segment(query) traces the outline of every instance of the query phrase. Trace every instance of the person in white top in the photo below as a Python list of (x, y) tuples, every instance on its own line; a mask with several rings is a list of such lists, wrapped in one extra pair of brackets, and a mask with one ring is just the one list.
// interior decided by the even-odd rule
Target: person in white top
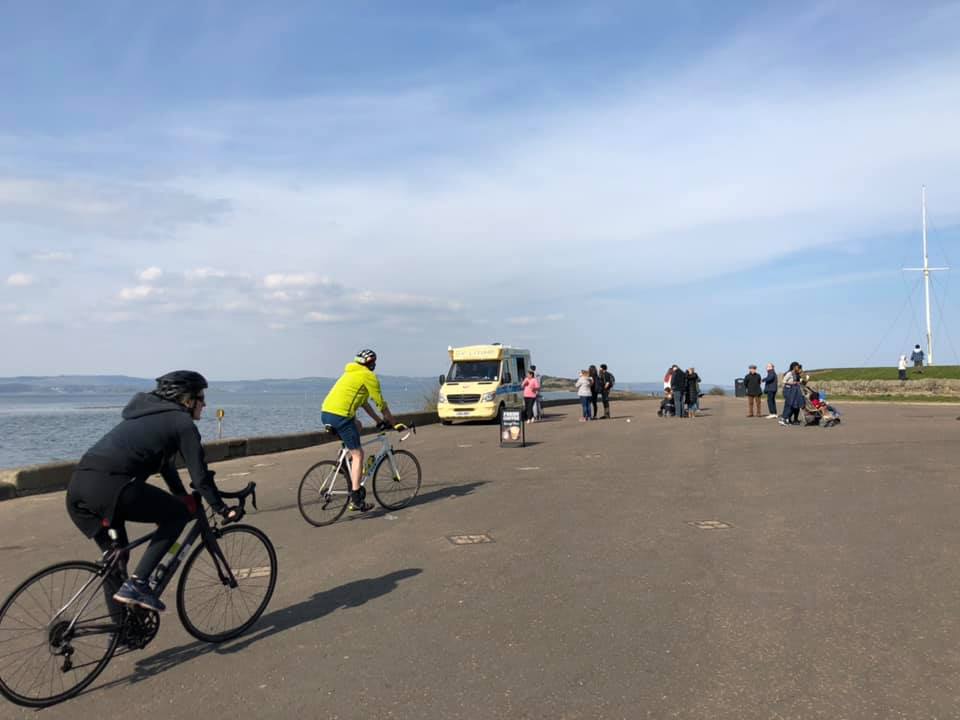
[(591, 420), (591, 403), (593, 382), (588, 370), (581, 370), (575, 385), (578, 397), (581, 403), (582, 415), (579, 422), (585, 422)]
[(907, 359), (905, 354), (901, 354), (898, 363), (898, 372), (899, 380), (903, 381), (907, 380)]

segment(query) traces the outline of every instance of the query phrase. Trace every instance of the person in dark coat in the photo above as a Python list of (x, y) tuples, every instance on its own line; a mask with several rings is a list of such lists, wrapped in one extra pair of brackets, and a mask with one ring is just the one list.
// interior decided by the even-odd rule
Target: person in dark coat
[[(188, 495), (175, 466), (176, 458), (181, 456), (191, 477), (191, 484), (214, 510), (230, 522), (241, 518), (240, 508), (228, 508), (221, 497), (206, 462), (199, 432), (195, 424), (204, 409), (206, 381), (201, 374), (191, 371), (174, 371), (158, 378), (155, 390), (149, 393), (137, 393), (123, 410), (121, 421), (82, 456), (70, 480), (66, 494), (67, 511), (76, 527), (105, 551), (112, 545), (108, 530), (113, 529), (121, 546), (129, 544), (124, 525), (125, 521), (155, 523), (157, 529), (133, 573), (113, 595), (113, 600), (161, 612), (166, 609), (149, 585), (150, 576), (197, 509), (193, 497)], [(147, 484), (148, 477), (160, 473), (171, 493)]]
[(761, 406), (760, 399), (762, 394), (761, 383), (761, 377), (757, 371), (757, 365), (751, 364), (748, 369), (748, 373), (744, 376), (744, 385), (748, 403), (748, 412), (747, 417), (761, 417)]
[(688, 410), (691, 417), (695, 417), (699, 409), (699, 399), (700, 383), (701, 379), (692, 366), (686, 371), (687, 379), (686, 401)]
[(766, 375), (763, 381), (764, 385), (764, 393), (766, 394), (769, 414), (766, 416), (769, 418), (777, 418), (776, 396), (778, 388), (778, 380), (774, 365), (773, 363), (768, 363), (766, 367)]
[(590, 365), (588, 369), (590, 380), (591, 378), (591, 401), (593, 414), (591, 419), (595, 420), (599, 419), (598, 412), (598, 400), (601, 390), (601, 384), (598, 371), (596, 365)]
[(799, 424), (799, 413), (804, 404), (804, 399), (801, 382), (802, 365), (795, 361), (790, 364), (790, 368), (783, 378), (784, 409), (781, 417), (778, 421), (780, 425)]
[(678, 365), (674, 364), (671, 379), (671, 387), (676, 407), (675, 409), (676, 417), (685, 417), (686, 415), (684, 404), (687, 386), (687, 375)]
[(924, 357), (924, 352), (918, 342), (915, 346), (910, 357), (917, 372), (923, 373)]
[(608, 420), (611, 416), (610, 409), (609, 397), (615, 381), (615, 377), (608, 369), (607, 364), (603, 363), (600, 365), (599, 378), (600, 386), (599, 391), (604, 411), (603, 418)]

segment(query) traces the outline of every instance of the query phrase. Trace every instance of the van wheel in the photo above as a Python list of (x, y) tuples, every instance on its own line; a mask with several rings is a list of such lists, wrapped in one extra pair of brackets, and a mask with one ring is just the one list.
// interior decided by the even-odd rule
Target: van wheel
[(453, 421), (445, 419), (441, 419), (440, 421), (442, 425), (447, 426), (451, 425)]
[(505, 408), (504, 404), (502, 402), (499, 406), (495, 421), (497, 425), (502, 425), (502, 419)]

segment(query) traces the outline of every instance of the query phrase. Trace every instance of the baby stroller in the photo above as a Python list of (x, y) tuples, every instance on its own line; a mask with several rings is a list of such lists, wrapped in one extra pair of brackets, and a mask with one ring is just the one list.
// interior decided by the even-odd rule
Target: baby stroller
[(666, 392), (661, 402), (657, 414), (658, 417), (674, 417), (676, 408), (672, 393)]
[(841, 423), (841, 414), (839, 410), (827, 403), (825, 393), (819, 392), (803, 384), (803, 390), (805, 401), (803, 409), (804, 421), (805, 426), (821, 425), (827, 429)]

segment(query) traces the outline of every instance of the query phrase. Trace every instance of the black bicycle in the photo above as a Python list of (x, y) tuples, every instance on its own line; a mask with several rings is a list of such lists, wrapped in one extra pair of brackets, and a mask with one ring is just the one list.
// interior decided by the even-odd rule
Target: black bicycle
[[(127, 577), (126, 564), (131, 550), (151, 540), (152, 533), (122, 547), (116, 543), (96, 562), (77, 561), (58, 563), (36, 573), (15, 589), (0, 608), (0, 693), (14, 703), (29, 707), (46, 707), (73, 697), (87, 687), (105, 668), (119, 647), (135, 650), (145, 648), (159, 632), (160, 616), (155, 611), (115, 602), (111, 597)], [(159, 598), (185, 557), (186, 561), (177, 586), (176, 602), (178, 616), (188, 632), (201, 641), (216, 643), (235, 638), (254, 624), (268, 605), (276, 584), (277, 560), (274, 546), (263, 532), (252, 526), (232, 523), (222, 528), (214, 514), (209, 519), (199, 494), (193, 493), (197, 503), (195, 521), (182, 543), (174, 544), (155, 574), (155, 592)], [(239, 519), (243, 517), (247, 496), (256, 509), (255, 482), (238, 492), (220, 492), (223, 498), (239, 500)], [(110, 530), (110, 537), (116, 542), (116, 531)], [(199, 537), (200, 545), (189, 551)]]

